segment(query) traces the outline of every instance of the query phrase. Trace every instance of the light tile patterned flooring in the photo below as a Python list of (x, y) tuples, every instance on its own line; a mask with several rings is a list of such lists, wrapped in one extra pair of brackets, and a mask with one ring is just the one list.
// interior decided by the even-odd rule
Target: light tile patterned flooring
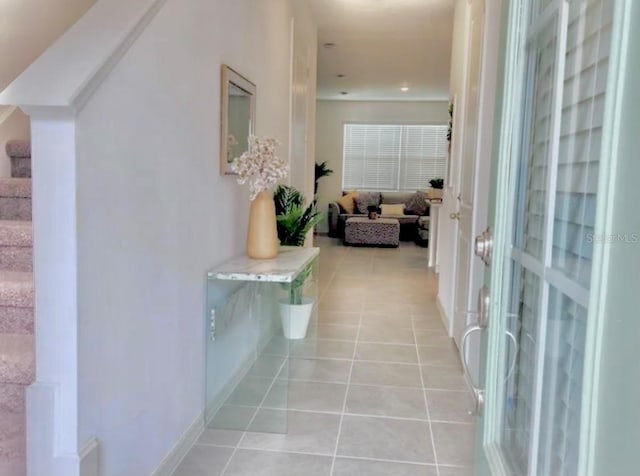
[[(445, 333), (436, 306), (437, 276), (426, 269), (426, 249), (405, 242), (397, 249), (348, 248), (328, 237), (316, 237), (316, 245), (321, 247), (320, 270), (318, 341), (314, 360), (292, 360), (289, 368), (288, 433), (281, 434), (217, 430), (206, 430), (176, 471), (174, 476), (254, 476), (258, 475), (289, 476), (353, 476), (468, 476), (472, 474), (475, 433), (474, 418), (468, 413), (472, 405), (464, 384), (460, 362), (454, 345)], [(283, 409), (268, 408), (268, 395), (256, 418), (268, 420)]]

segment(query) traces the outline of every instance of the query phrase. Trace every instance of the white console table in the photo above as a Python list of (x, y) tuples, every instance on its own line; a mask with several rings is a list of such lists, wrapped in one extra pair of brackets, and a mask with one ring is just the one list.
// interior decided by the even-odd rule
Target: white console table
[[(237, 257), (219, 265), (207, 273), (206, 325), (208, 330), (205, 370), (206, 392), (206, 408), (205, 423), (207, 428), (274, 433), (287, 433), (288, 421), (289, 370), (292, 359), (309, 359), (315, 356), (317, 341), (318, 248), (281, 247), (279, 257), (268, 260), (254, 260), (245, 256)], [(281, 309), (292, 303), (298, 304), (298, 299), (313, 303), (306, 337), (296, 340), (284, 338)]]

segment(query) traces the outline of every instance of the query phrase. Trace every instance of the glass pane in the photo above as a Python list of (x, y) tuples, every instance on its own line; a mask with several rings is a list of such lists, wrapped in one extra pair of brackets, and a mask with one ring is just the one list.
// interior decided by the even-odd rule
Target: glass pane
[(583, 368), (587, 315), (587, 309), (577, 304), (557, 290), (552, 290), (550, 294), (547, 322), (542, 401), (540, 429), (540, 445), (538, 457), (538, 473), (561, 476), (577, 476)]
[[(529, 466), (529, 454), (531, 439), (530, 431), (533, 414), (536, 362), (536, 348), (539, 317), (540, 290), (541, 280), (534, 274), (514, 264), (514, 277), (511, 290), (513, 298), (507, 322), (507, 334), (504, 338), (508, 348), (504, 391), (505, 403), (503, 425), (503, 449), (509, 460), (514, 474), (526, 474)], [(517, 348), (513, 341), (517, 342)]]
[[(291, 283), (245, 282), (209, 279), (207, 284), (208, 334), (206, 349), (206, 398), (207, 402), (206, 427), (213, 429), (245, 430), (269, 433), (286, 433), (288, 428), (289, 398), (291, 387), (300, 383), (291, 381), (289, 371), (293, 368), (299, 375), (301, 367), (308, 371), (316, 365), (317, 334), (317, 258)], [(310, 314), (307, 332), (298, 325), (302, 317)]]
[(516, 209), (517, 215), (515, 234), (515, 245), (538, 259), (542, 259), (544, 240), (545, 209), (547, 189), (547, 174), (551, 151), (553, 100), (555, 92), (555, 53), (557, 46), (556, 32), (557, 22), (554, 18), (541, 32), (532, 48), (528, 74), (529, 81), (527, 85), (529, 93), (533, 99), (529, 105), (529, 116), (525, 121), (528, 127), (523, 136), (523, 159), (520, 166), (520, 194)]
[(552, 265), (584, 287), (588, 287), (591, 276), (591, 264), (594, 236), (596, 199), (607, 74), (613, 10), (613, 1), (596, 0), (589, 2), (571, 2), (570, 9), (563, 100), (559, 161), (558, 165)]

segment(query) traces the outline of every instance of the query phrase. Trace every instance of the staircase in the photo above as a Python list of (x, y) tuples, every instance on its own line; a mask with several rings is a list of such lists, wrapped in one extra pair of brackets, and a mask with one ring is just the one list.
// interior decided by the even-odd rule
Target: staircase
[(22, 476), (26, 474), (25, 449), (25, 390), (35, 379), (34, 355), (34, 321), (33, 304), (34, 300), (32, 247), (33, 237), (31, 218), (31, 192), (30, 165), (31, 155), (29, 143), (22, 141), (9, 141), (5, 147), (12, 163), (12, 178), (0, 179), (0, 476)]

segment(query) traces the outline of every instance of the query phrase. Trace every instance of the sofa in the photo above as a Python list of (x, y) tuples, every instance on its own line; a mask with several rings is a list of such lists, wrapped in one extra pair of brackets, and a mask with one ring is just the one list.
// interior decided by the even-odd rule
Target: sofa
[(428, 229), (429, 217), (429, 201), (425, 193), (421, 191), (411, 192), (394, 192), (344, 191), (342, 197), (328, 204), (328, 211), (329, 237), (344, 238), (345, 223), (348, 218), (367, 216), (367, 208), (374, 205), (379, 207), (381, 211), (380, 218), (396, 218), (400, 225), (400, 241), (415, 241), (426, 247), (426, 243), (422, 241), (419, 232), (420, 228)]

